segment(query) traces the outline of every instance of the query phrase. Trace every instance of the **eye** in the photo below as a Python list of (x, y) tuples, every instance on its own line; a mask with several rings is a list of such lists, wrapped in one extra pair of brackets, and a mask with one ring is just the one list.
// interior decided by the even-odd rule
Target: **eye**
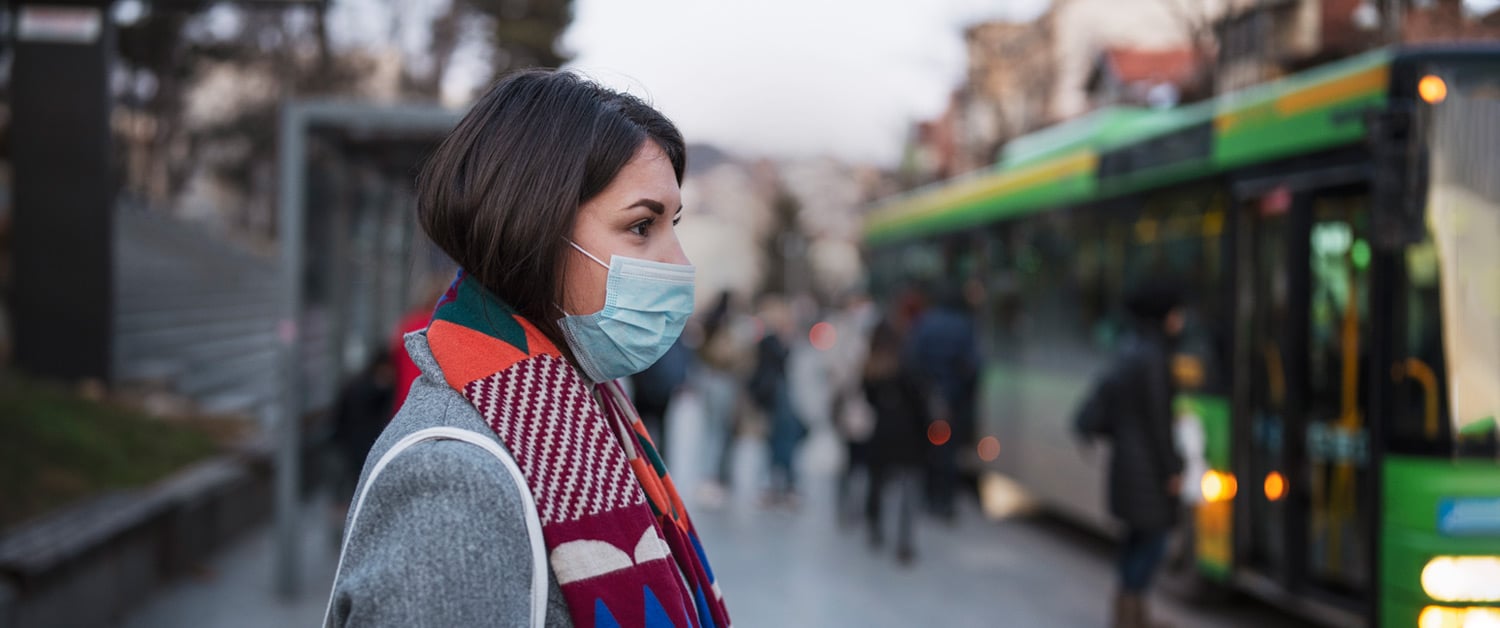
[(683, 215), (679, 213), (679, 214), (675, 215), (672, 221), (672, 224), (674, 227), (679, 225), (682, 221)]
[(629, 231), (641, 237), (646, 237), (647, 233), (646, 233), (654, 223), (654, 219), (647, 218), (632, 225), (629, 229)]

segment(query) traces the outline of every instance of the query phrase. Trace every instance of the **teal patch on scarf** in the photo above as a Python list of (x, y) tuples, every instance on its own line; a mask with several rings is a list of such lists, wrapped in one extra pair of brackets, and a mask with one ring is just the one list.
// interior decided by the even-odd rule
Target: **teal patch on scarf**
[(485, 334), (516, 347), (524, 353), (530, 353), (524, 328), (514, 317), (514, 310), (481, 286), (467, 275), (459, 282), (457, 298), (440, 305), (434, 319), (450, 322)]

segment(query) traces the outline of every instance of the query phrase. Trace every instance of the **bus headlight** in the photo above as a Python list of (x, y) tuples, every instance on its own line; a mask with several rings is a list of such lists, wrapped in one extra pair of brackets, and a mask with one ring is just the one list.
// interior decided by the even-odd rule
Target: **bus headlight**
[(1500, 608), (1473, 607), (1469, 608), (1456, 608), (1432, 606), (1425, 607), (1419, 617), (1419, 628), (1493, 628), (1500, 627)]
[(1500, 602), (1500, 556), (1438, 556), (1429, 560), (1421, 574), (1421, 582), (1424, 592), (1432, 599), (1445, 602)]

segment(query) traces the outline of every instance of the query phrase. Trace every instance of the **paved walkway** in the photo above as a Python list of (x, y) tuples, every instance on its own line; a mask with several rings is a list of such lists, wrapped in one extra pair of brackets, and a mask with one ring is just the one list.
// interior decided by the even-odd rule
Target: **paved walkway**
[[(685, 492), (737, 624), (742, 627), (785, 626), (829, 627), (994, 626), (1104, 627), (1112, 579), (1110, 550), (1104, 543), (1046, 523), (1018, 520), (990, 523), (969, 507), (952, 527), (920, 519), (917, 534), (918, 562), (910, 568), (899, 567), (890, 552), (878, 554), (868, 551), (862, 530), (841, 530), (832, 513), (832, 470), (838, 463), (838, 447), (828, 429), (820, 427), (802, 451), (807, 497), (800, 511), (765, 510), (757, 503), (759, 479), (764, 473), (765, 450), (749, 440), (736, 447), (735, 490), (719, 508), (709, 508), (695, 497), (704, 465), (690, 456), (673, 456), (674, 475)], [(149, 601), (124, 624), (129, 628), (311, 626), (320, 622), (336, 558), (319, 503), (309, 507), (304, 545), (304, 595), (297, 603), (282, 603), (272, 593), (273, 536), (268, 526), (217, 558), (199, 577), (175, 585)], [(1164, 600), (1160, 610), (1175, 626), (1282, 626), (1298, 624), (1255, 603), (1242, 602), (1209, 609), (1191, 609)], [(705, 438), (696, 400), (686, 395), (673, 411), (670, 451), (681, 452)]]

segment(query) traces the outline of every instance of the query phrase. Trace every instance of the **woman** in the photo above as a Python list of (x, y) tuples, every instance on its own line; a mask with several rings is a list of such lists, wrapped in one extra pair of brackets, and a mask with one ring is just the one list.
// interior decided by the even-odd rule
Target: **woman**
[(463, 269), (437, 307), (428, 330), (408, 335), (405, 348), (422, 371), (403, 406), (370, 453), (352, 510), (326, 622), (329, 626), (729, 626), (728, 617), (697, 535), (649, 437), (616, 380), (652, 364), (677, 338), (693, 305), (693, 272), (675, 236), (684, 163), (684, 142), (673, 124), (645, 103), (564, 72), (530, 71), (510, 76), (485, 94), (432, 155), (418, 179), (418, 218), (427, 235)]
[(914, 512), (917, 507), (921, 467), (928, 451), (926, 431), (930, 418), (930, 398), (922, 378), (901, 361), (902, 340), (891, 324), (881, 321), (872, 333), (862, 376), (863, 392), (874, 412), (875, 422), (869, 443), (869, 461), (870, 477), (866, 510), (871, 546), (877, 548), (883, 544), (882, 499), (888, 486), (894, 486), (898, 501), (897, 558), (902, 565), (910, 565), (915, 559), (913, 536)]

